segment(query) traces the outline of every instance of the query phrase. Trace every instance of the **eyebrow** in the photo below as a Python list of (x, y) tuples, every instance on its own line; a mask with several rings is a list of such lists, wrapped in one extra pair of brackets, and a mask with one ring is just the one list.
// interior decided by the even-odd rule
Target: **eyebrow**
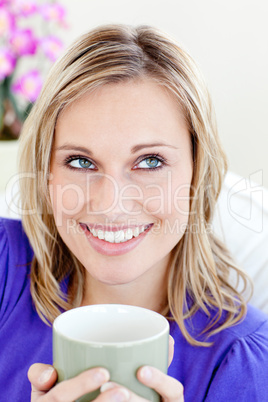
[(92, 153), (88, 148), (80, 146), (77, 146), (73, 144), (66, 144), (56, 148), (55, 151), (65, 150), (68, 151), (76, 151), (89, 154), (90, 155), (92, 155)]
[(167, 147), (175, 149), (179, 149), (176, 147), (168, 144), (162, 143), (150, 143), (148, 144), (143, 144), (137, 145), (131, 148), (131, 153), (135, 153), (144, 148), (158, 147), (161, 146)]
[[(131, 149), (131, 153), (133, 154), (145, 148), (160, 147), (167, 147), (175, 149), (179, 149), (178, 148), (172, 145), (167, 144), (163, 143), (148, 143), (146, 144), (140, 144), (132, 147)], [(93, 155), (92, 150), (91, 152), (88, 148), (79, 146), (72, 144), (65, 144), (61, 146), (56, 148), (56, 151), (65, 150), (71, 151), (76, 151), (86, 153), (89, 155)]]

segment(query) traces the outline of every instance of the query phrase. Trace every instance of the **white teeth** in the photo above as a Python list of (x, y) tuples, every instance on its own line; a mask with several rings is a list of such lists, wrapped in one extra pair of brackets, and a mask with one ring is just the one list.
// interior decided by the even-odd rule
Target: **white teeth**
[(99, 238), (100, 239), (104, 239), (104, 232), (102, 230), (98, 230), (97, 235), (97, 236), (93, 234), (94, 236)]
[(105, 232), (104, 235), (104, 240), (108, 242), (113, 243), (114, 241), (114, 233), (112, 232)]
[(132, 230), (131, 229), (127, 229), (125, 233), (125, 239), (129, 240), (132, 239), (132, 238), (134, 235)]
[(95, 229), (91, 229), (92, 234), (96, 237), (97, 237), (97, 233)]
[(91, 229), (89, 229), (93, 236), (111, 243), (120, 243), (125, 242), (133, 238), (134, 237), (138, 237), (139, 235), (140, 234), (144, 232), (145, 228), (144, 226), (140, 227), (136, 227), (133, 230), (129, 228), (126, 230), (121, 230), (113, 232), (111, 231), (106, 231)]
[(140, 228), (136, 227), (133, 232), (134, 236), (137, 237), (140, 233), (139, 229)]
[(120, 231), (114, 232), (114, 237), (115, 243), (119, 243), (124, 241), (124, 231), (122, 230)]

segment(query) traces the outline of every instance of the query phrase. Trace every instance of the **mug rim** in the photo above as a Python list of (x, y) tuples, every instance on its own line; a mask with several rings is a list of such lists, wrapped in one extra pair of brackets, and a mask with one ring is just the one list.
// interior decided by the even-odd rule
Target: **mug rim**
[[(159, 338), (168, 332), (169, 334), (169, 323), (167, 319), (159, 313), (149, 309), (142, 307), (137, 306), (113, 303), (108, 304), (96, 304), (84, 306), (77, 307), (66, 311), (61, 314), (54, 320), (53, 325), (53, 332), (59, 336), (75, 343), (83, 344), (87, 344), (93, 347), (110, 347), (108, 346), (121, 348), (125, 347), (147, 343)], [(162, 321), (163, 328), (156, 334), (145, 337), (141, 339), (128, 341), (112, 341), (108, 342), (102, 341), (94, 341), (81, 339), (77, 339), (76, 337), (68, 335), (63, 331), (59, 327), (61, 321), (65, 319), (67, 315), (77, 314), (76, 313), (77, 310), (98, 310), (102, 308), (113, 309), (125, 308), (129, 310), (136, 310), (142, 313), (157, 317), (159, 321)]]

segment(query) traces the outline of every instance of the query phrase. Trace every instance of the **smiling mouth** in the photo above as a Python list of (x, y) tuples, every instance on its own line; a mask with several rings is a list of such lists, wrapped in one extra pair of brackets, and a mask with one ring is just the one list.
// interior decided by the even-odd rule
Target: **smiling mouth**
[(136, 227), (119, 230), (114, 229), (109, 231), (100, 229), (96, 227), (90, 227), (86, 224), (80, 223), (80, 227), (81, 226), (93, 235), (93, 237), (103, 240), (109, 243), (124, 243), (134, 238), (136, 238), (143, 233), (149, 230), (153, 225), (154, 224), (150, 224), (141, 226), (136, 226)]

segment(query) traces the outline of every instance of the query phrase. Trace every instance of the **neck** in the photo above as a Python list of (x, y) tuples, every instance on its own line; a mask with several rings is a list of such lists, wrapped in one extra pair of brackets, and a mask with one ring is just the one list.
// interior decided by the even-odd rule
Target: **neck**
[(137, 279), (129, 283), (115, 284), (109, 284), (100, 282), (96, 280), (89, 275), (86, 276), (85, 290), (83, 299), (81, 305), (102, 304), (118, 304), (133, 305), (146, 308), (162, 314), (166, 314), (167, 304), (167, 270), (163, 271), (158, 272), (148, 273)]

